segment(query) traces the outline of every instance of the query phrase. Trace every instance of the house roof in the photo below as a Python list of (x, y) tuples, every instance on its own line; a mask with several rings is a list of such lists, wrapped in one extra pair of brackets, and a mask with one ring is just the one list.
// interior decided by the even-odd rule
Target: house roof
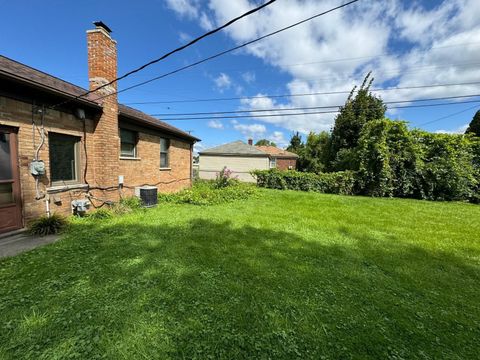
[[(31, 67), (0, 55), (0, 77), (9, 78), (45, 91), (68, 98), (72, 98), (84, 94), (88, 90)], [(119, 115), (127, 117), (140, 125), (144, 125), (158, 129), (192, 141), (199, 141), (199, 139), (186, 132), (133, 108), (119, 104)], [(75, 100), (75, 102), (101, 109), (102, 105), (100, 101), (96, 100), (96, 94), (90, 94)]]
[(209, 149), (199, 152), (200, 155), (213, 155), (236, 156), (253, 156), (266, 157), (291, 158), (298, 158), (298, 155), (276, 147), (272, 146), (255, 146), (249, 145), (241, 141), (235, 141), (230, 143), (225, 144)]
[(263, 157), (268, 156), (266, 153), (258, 149), (254, 146), (246, 144), (242, 141), (236, 141), (225, 144), (199, 152), (200, 155), (222, 155), (233, 156), (237, 155), (244, 156), (258, 156)]
[(254, 146), (258, 149), (270, 155), (271, 156), (287, 158), (298, 158), (298, 155), (294, 153), (290, 152), (287, 151), (274, 146)]

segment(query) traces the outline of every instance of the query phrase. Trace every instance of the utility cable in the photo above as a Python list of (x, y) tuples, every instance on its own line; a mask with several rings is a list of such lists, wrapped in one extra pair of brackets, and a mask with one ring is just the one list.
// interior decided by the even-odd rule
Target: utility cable
[[(309, 110), (323, 109), (334, 108), (339, 108), (346, 105), (329, 105), (325, 106), (305, 107), (282, 108), (260, 109), (229, 111), (207, 112), (178, 113), (169, 113), (171, 114), (164, 113), (150, 114), (150, 116), (184, 116), (207, 115), (232, 114), (241, 113), (271, 112), (272, 111), (286, 111)], [(480, 96), (480, 94), (474, 94), (470, 95), (458, 96), (442, 97), (434, 98), (416, 99), (396, 101), (388, 101), (382, 102), (385, 104), (396, 104), (407, 103), (422, 102), (431, 101), (448, 100), (464, 98), (476, 97)]]
[[(249, 115), (227, 116), (218, 116), (214, 117), (210, 116), (202, 117), (175, 118), (163, 118), (162, 121), (177, 121), (200, 120), (213, 120), (247, 118), (260, 118), (275, 117), (302, 116), (309, 115), (326, 114), (330, 114), (339, 113), (341, 110), (328, 110), (330, 111), (307, 112), (272, 114)], [(430, 104), (410, 105), (398, 106), (394, 106), (388, 108), (393, 109), (418, 108), (425, 107), (446, 106), (459, 104), (474, 103), (480, 103), (480, 100), (471, 100), (469, 101), (461, 101), (453, 103), (451, 102), (446, 103)]]
[[(185, 103), (208, 102), (222, 101), (245, 100), (276, 98), (300, 97), (309, 96), (323, 95), (344, 94), (348, 94), (353, 90), (343, 90), (339, 91), (329, 91), (323, 92), (301, 93), (288, 94), (272, 95), (249, 96), (237, 97), (211, 98), (185, 100), (155, 101), (153, 101), (124, 103), (127, 105), (136, 105), (159, 104)], [(480, 80), (475, 82), (441, 84), (421, 85), (415, 86), (395, 87), (370, 89), (371, 92), (378, 92), (395, 90), (418, 89), (424, 88), (447, 87), (453, 86), (476, 85), (480, 84)]]
[[(265, 3), (255, 8), (250, 10), (243, 14), (229, 21), (223, 25), (204, 34), (192, 40), (186, 44), (179, 47), (135, 69), (130, 71), (119, 77), (107, 83), (102, 85), (95, 89), (85, 92), (65, 102), (77, 100), (99, 90), (111, 85), (136, 73), (144, 69), (165, 59), (170, 56), (187, 48), (193, 45), (201, 40), (214, 34), (230, 26), (241, 19), (259, 11), (264, 8), (272, 4), (278, 0), (270, 0)], [(53, 106), (52, 109), (53, 109), (65, 103), (66, 102), (61, 103)]]
[(224, 55), (242, 48), (277, 34), (295, 27), (319, 17), (340, 9), (356, 2), (360, 0), (353, 0), (348, 2), (320, 13), (298, 22), (288, 26), (267, 34), (255, 39), (229, 49), (223, 51), (198, 61), (161, 75), (145, 81), (136, 84), (128, 87), (124, 89), (99, 97), (95, 99), (97, 101), (113, 95), (121, 93), (147, 84), (174, 74), (178, 73), (182, 71), (196, 66)]

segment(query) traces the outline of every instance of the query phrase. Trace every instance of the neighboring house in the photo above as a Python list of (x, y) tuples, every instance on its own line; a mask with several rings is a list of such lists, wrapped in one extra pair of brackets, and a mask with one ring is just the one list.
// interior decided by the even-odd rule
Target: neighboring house
[(248, 145), (242, 141), (232, 142), (199, 152), (199, 177), (202, 179), (214, 179), (219, 171), (226, 167), (233, 172), (233, 176), (237, 176), (242, 181), (251, 182), (255, 182), (255, 178), (249, 173), (253, 170), (264, 170), (272, 168), (277, 168), (282, 170), (295, 169), (298, 155), (278, 148), (273, 146), (253, 146), (253, 141), (250, 139)]
[[(95, 206), (101, 205), (105, 200), (116, 201), (123, 195), (134, 195), (136, 187), (147, 185), (155, 186), (160, 191), (175, 191), (191, 185), (192, 177), (192, 157), (193, 145), (198, 139), (183, 131), (134, 109), (117, 103), (116, 82), (87, 96), (76, 98), (87, 90), (7, 58), (0, 55), (0, 232), (22, 228), (27, 221), (43, 214), (55, 212), (72, 214), (72, 200), (88, 200)], [(98, 21), (95, 29), (87, 31), (90, 91), (115, 79), (117, 75), (117, 56), (116, 43), (111, 37), (109, 28)]]

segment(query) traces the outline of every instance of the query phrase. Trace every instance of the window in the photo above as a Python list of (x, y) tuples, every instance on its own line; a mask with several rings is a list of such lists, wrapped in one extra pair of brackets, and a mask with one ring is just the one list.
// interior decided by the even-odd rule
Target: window
[(169, 139), (161, 138), (160, 141), (160, 168), (168, 168), (169, 166), (169, 153), (170, 141)]
[(276, 158), (270, 158), (270, 168), (276, 168)]
[(78, 173), (79, 161), (79, 146), (80, 138), (72, 136), (54, 133), (49, 133), (49, 146), (50, 168), (50, 175), (52, 184), (56, 182), (67, 183), (67, 182), (74, 183), (79, 181)]
[(136, 148), (137, 142), (137, 134), (136, 132), (124, 129), (120, 129), (120, 133), (121, 147), (120, 156), (123, 157), (136, 158), (137, 154)]

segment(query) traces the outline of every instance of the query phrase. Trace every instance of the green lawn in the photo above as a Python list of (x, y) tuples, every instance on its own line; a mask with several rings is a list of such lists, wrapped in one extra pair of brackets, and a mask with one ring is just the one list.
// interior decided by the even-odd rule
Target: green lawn
[(480, 206), (458, 203), (436, 203), (411, 200), (363, 198), (284, 191), (262, 190), (256, 199), (209, 207), (165, 204), (149, 210), (101, 221), (77, 221), (60, 242), (13, 258), (0, 260), (0, 359), (97, 359), (311, 359), (479, 359), (480, 344)]

